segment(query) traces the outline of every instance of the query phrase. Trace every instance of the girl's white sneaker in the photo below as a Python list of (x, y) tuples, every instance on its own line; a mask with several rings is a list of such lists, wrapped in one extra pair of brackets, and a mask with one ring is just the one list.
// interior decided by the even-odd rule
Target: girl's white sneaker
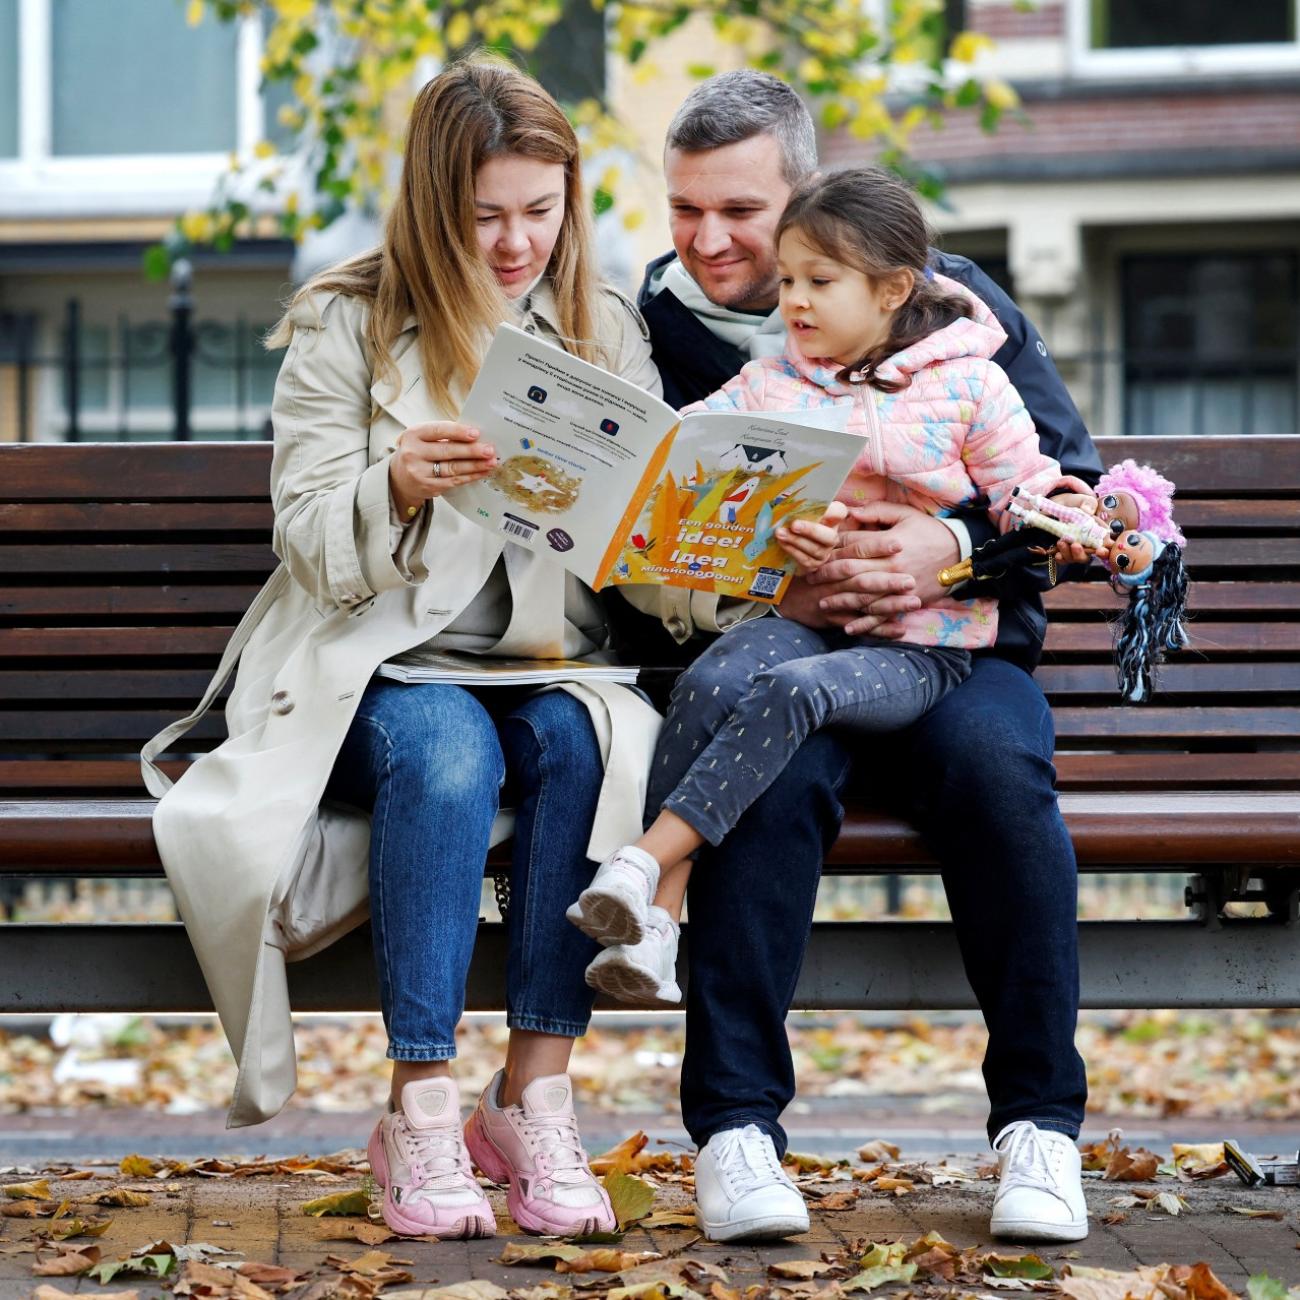
[(585, 973), (586, 983), (620, 1001), (638, 1004), (663, 1004), (677, 1006), (682, 1002), (682, 992), (675, 979), (679, 934), (679, 927), (664, 909), (651, 905), (648, 910), (644, 936), (639, 943), (609, 946), (591, 962)]
[(584, 933), (603, 945), (640, 943), (644, 936), (648, 912), (659, 881), (660, 866), (653, 856), (634, 846), (627, 846), (616, 851), (599, 866), (589, 886), (566, 912), (566, 917)]

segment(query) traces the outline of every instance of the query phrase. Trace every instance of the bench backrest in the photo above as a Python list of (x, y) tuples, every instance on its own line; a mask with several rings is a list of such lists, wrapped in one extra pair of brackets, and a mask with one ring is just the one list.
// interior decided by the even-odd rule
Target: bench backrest
[[(204, 689), (231, 629), (275, 563), (269, 544), (272, 515), (266, 492), (271, 450), (266, 444), (0, 445), (0, 795), (142, 795), (136, 754), (143, 741), (190, 708)], [(1138, 708), (1118, 705), (1106, 617), (1119, 607), (1102, 576), (1049, 593), (1052, 622), (1040, 681), (1054, 706), (1063, 789), (1300, 789), (1300, 438), (1248, 437), (1179, 440), (1100, 439), (1105, 464), (1129, 455), (1155, 464), (1178, 483), (1178, 518), (1189, 539), (1187, 558), (1192, 577), (1193, 650), (1165, 668), (1153, 703)], [(184, 743), (190, 752), (209, 747), (224, 734), (217, 710)]]

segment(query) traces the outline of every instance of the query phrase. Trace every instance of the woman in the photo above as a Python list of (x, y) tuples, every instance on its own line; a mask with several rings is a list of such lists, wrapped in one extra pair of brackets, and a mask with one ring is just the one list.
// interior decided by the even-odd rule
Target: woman
[[(511, 1216), (526, 1230), (567, 1233), (613, 1228), (609, 1201), (588, 1170), (574, 1116), (566, 1061), (591, 1012), (582, 972), (597, 950), (564, 921), (564, 907), (639, 820), (659, 716), (624, 687), (573, 685), (538, 694), (398, 684), (372, 677), (378, 664), (428, 647), (545, 658), (583, 654), (606, 643), (605, 619), (593, 593), (553, 563), (507, 543), (456, 513), (444, 494), (491, 471), (496, 449), (454, 418), (494, 327), (507, 319), (658, 392), (643, 323), (629, 303), (596, 283), (575, 135), (540, 85), (510, 67), (468, 62), (447, 69), (421, 91), (410, 124), (401, 184), (382, 247), (320, 276), (297, 294), (272, 342), (289, 344), (273, 399), (275, 548), (283, 563), (244, 618), (198, 711), (151, 741), (144, 754), (147, 784), (160, 795), (167, 785), (152, 760), (201, 716), (243, 654), (226, 713), (229, 740), (197, 761), (157, 807), (154, 836), (240, 1068), (230, 1123), (257, 1123), (282, 1107), (295, 1083), (284, 961), (316, 952), (370, 913), (393, 1074), (391, 1101), (369, 1144), (387, 1223), (398, 1232), (448, 1237), (490, 1234), (496, 1225), (468, 1163), (509, 1186)], [(507, 978), (510, 1049), (462, 1136), (458, 1093), (448, 1071), (474, 937), (484, 864), (502, 796), (516, 807)], [(720, 630), (713, 597), (638, 593), (680, 641), (696, 627)]]

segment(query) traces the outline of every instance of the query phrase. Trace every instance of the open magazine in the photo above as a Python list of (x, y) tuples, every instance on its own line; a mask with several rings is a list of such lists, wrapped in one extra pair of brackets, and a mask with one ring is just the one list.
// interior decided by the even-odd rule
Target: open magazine
[(499, 327), (459, 416), (495, 444), (501, 463), (487, 479), (455, 489), (445, 498), (467, 517), (519, 544), (556, 559), (595, 590), (610, 584), (659, 583), (771, 603), (781, 599), (795, 568), (775, 539), (776, 529), (797, 519), (819, 519), (841, 487), (862, 449), (862, 439), (845, 431), (848, 406), (782, 413), (698, 412), (681, 418), (669, 405), (634, 385), (512, 326)]
[(409, 684), (432, 682), (468, 686), (492, 686), (541, 685), (554, 682), (597, 681), (631, 684), (636, 682), (639, 670), (636, 666), (613, 664), (592, 660), (549, 659), (545, 660), (477, 655), (446, 651), (421, 650), (404, 656), (401, 663), (384, 662), (376, 670), (376, 675)]

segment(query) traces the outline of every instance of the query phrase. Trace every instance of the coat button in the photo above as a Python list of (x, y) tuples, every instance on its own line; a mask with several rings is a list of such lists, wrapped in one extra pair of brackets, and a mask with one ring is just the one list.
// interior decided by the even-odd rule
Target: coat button
[(667, 627), (669, 631), (675, 635), (682, 635), (686, 630), (686, 625), (684, 620), (678, 615), (674, 615), (667, 620)]
[(287, 715), (293, 711), (295, 703), (287, 690), (275, 691), (271, 698), (271, 710), (278, 715)]

